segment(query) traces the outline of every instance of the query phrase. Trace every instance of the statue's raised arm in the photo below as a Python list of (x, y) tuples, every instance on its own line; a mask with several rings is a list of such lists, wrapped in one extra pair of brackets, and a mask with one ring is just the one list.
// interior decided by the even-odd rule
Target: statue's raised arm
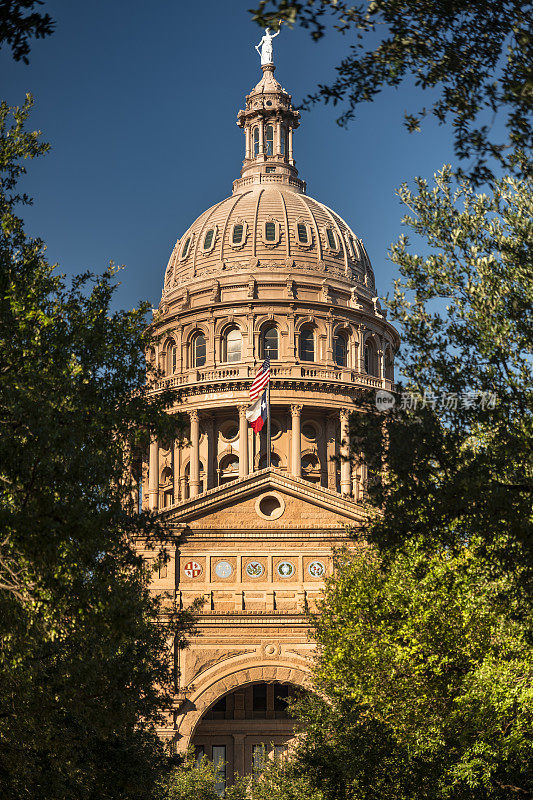
[(280, 33), (279, 29), (275, 34), (270, 34), (270, 29), (266, 27), (265, 33), (260, 42), (255, 48), (261, 54), (261, 65), (269, 64), (273, 64), (273, 54), (272, 39)]

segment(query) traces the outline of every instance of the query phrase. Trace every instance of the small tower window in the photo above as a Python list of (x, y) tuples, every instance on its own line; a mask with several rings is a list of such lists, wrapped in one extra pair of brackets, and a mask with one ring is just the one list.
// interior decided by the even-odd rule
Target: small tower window
[(203, 334), (199, 333), (193, 338), (192, 345), (192, 367), (200, 367), (205, 365), (206, 361), (206, 340)]
[(262, 357), (266, 359), (267, 355), (271, 360), (278, 360), (278, 332), (275, 326), (271, 326), (265, 330), (262, 339)]
[(299, 242), (303, 244), (307, 244), (309, 239), (308, 234), (307, 226), (303, 223), (298, 223), (297, 228), (298, 238)]
[(182, 249), (181, 254), (181, 259), (185, 259), (187, 256), (190, 248), (191, 238), (192, 237), (188, 237), (185, 242)]
[(260, 128), (256, 127), (253, 130), (253, 154), (256, 158), (259, 154), (259, 129)]
[(214, 235), (215, 232), (214, 229), (210, 229), (206, 232), (203, 245), (203, 249), (207, 251), (211, 249), (213, 243)]
[(305, 328), (300, 331), (299, 344), (300, 359), (303, 361), (315, 361), (314, 344), (314, 334), (312, 328)]
[(335, 362), (338, 366), (345, 367), (347, 366), (347, 342), (345, 337), (341, 334), (335, 337), (334, 342), (334, 358)]
[(333, 250), (337, 250), (338, 248), (337, 240), (334, 232), (332, 228), (327, 228), (326, 231), (328, 246)]
[(285, 155), (286, 151), (286, 130), (285, 126), (282, 125), (280, 131), (280, 151), (281, 155)]
[(243, 238), (244, 228), (243, 224), (238, 224), (234, 225), (232, 236), (232, 244), (238, 244), (242, 243)]
[(266, 156), (273, 156), (274, 148), (274, 129), (272, 125), (266, 125), (266, 135), (265, 139), (266, 149)]
[(265, 222), (265, 237), (266, 241), (271, 242), (276, 242), (276, 226), (275, 222)]
[(242, 336), (240, 330), (236, 327), (232, 327), (226, 334), (224, 338), (223, 351), (223, 358), (225, 362), (233, 363), (241, 361), (241, 354)]

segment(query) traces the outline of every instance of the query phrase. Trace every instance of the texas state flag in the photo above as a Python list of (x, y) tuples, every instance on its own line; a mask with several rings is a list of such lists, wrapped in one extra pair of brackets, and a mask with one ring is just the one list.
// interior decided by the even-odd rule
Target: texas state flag
[(254, 432), (259, 433), (262, 429), (268, 416), (267, 392), (265, 390), (261, 396), (246, 410), (246, 417)]

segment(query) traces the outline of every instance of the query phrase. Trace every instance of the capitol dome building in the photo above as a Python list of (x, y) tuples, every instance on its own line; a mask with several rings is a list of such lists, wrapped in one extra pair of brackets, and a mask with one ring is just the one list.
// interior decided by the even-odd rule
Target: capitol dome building
[[(232, 783), (235, 773), (248, 774), (261, 769), (261, 759), (284, 752), (294, 727), (285, 706), (293, 691), (308, 686), (313, 648), (306, 611), (315, 607), (325, 577), (333, 573), (332, 551), (364, 517), (365, 465), (348, 448), (350, 414), (358, 414), (357, 399), (359, 389), (391, 389), (394, 381), (394, 355), (400, 339), (379, 304), (371, 262), (361, 239), (335, 211), (309, 196), (296, 168), (293, 135), (301, 121), (266, 54), (260, 79), (236, 118), (244, 139), (244, 162), (230, 196), (211, 206), (186, 229), (175, 244), (165, 273), (161, 302), (153, 323), (157, 344), (146, 355), (164, 374), (153, 386), (154, 393), (170, 385), (180, 390), (175, 412), (185, 413), (190, 421), (185, 442), (151, 441), (143, 471), (142, 504), (159, 513), (174, 535), (169, 561), (155, 569), (152, 590), (168, 594), (177, 608), (187, 607), (197, 596), (205, 599), (193, 640), (185, 650), (175, 650), (175, 700), (160, 734), (180, 751), (191, 745), (219, 765), (220, 791)], [(265, 429), (255, 433), (247, 419), (251, 385), (266, 358), (270, 363), (270, 450)]]

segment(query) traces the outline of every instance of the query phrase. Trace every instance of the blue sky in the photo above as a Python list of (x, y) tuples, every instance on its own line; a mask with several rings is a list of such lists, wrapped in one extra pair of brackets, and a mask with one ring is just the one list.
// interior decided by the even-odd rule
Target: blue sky
[[(21, 104), (28, 90), (36, 97), (31, 127), (39, 127), (52, 146), (51, 154), (31, 164), (24, 188), (36, 199), (33, 208), (24, 213), (29, 232), (46, 240), (50, 260), (59, 263), (62, 272), (102, 271), (110, 261), (125, 265), (116, 302), (128, 308), (145, 298), (158, 305), (166, 262), (177, 238), (204, 209), (231, 193), (231, 181), (239, 175), (243, 154), (243, 135), (234, 122), (247, 94), (262, 74), (254, 46), (262, 35), (247, 11), (253, 2), (207, 0), (196, 4), (174, 0), (77, 0), (46, 0), (45, 7), (57, 22), (55, 35), (33, 45), (29, 66), (13, 62), (7, 50), (0, 51), (1, 96), (13, 104)], [(336, 125), (337, 110), (319, 104), (304, 114), (293, 144), (300, 176), (308, 182), (308, 193), (338, 211), (364, 241), (374, 266), (379, 293), (390, 291), (396, 268), (387, 258), (388, 245), (400, 235), (403, 210), (394, 190), (415, 175), (430, 176), (446, 162), (453, 162), (450, 129), (429, 121), (418, 134), (408, 134), (402, 124), (403, 112), (416, 110), (430, 99), (405, 85), (398, 90), (387, 90), (363, 109), (347, 130)], [(285, 28), (275, 42), (276, 76), (297, 102), (319, 82), (327, 82), (348, 47), (348, 38), (332, 33), (316, 44), (305, 30)]]

